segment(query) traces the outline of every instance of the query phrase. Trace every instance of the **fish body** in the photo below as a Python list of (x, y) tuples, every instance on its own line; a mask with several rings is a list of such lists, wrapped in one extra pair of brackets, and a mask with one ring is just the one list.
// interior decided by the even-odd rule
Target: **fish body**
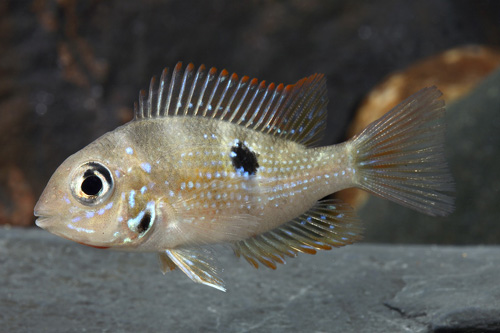
[(240, 79), (224, 70), (218, 74), (214, 67), (207, 72), (203, 65), (196, 71), (191, 63), (184, 69), (178, 63), (170, 77), (165, 70), (156, 89), (153, 78), (148, 95), (141, 93), (134, 120), (104, 135), (66, 160), (54, 173), (35, 208), (37, 225), (58, 235), (90, 246), (130, 251), (158, 252), (163, 272), (178, 267), (194, 281), (224, 290), (223, 282), (218, 275), (213, 253), (205, 245), (227, 242), (256, 268), (260, 263), (272, 268), (300, 252), (309, 253), (349, 244), (359, 239), (362, 229), (351, 208), (339, 201), (321, 199), (327, 195), (349, 187), (358, 187), (431, 215), (445, 215), (452, 211), (452, 198), (443, 192), (452, 190), (452, 182), (443, 155), (443, 103), (437, 88), (428, 88), (411, 97), (351, 140), (341, 144), (325, 147), (312, 147), (322, 135), (326, 121), (326, 86), (323, 76), (316, 74), (288, 86), (260, 83), (245, 76)]

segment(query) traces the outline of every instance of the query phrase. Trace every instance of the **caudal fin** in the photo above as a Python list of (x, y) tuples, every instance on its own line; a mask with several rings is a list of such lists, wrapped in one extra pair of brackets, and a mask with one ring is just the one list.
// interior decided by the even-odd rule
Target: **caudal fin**
[(443, 100), (438, 99), (442, 94), (435, 86), (421, 90), (405, 100), (379, 119), (371, 124), (352, 140), (356, 154), (356, 160), (357, 186), (379, 196), (430, 215), (447, 215), (453, 211), (453, 198), (445, 193), (453, 191), (453, 181), (447, 166), (444, 155), (444, 129), (443, 118), (445, 110)]

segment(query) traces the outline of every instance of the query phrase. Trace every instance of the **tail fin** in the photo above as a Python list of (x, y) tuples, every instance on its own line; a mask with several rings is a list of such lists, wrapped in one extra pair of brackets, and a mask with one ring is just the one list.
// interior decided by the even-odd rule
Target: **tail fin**
[(379, 196), (430, 215), (447, 215), (453, 211), (453, 198), (441, 192), (453, 191), (453, 181), (448, 169), (444, 154), (444, 101), (438, 99), (442, 94), (435, 86), (421, 90), (398, 105), (378, 120), (372, 123), (351, 141), (357, 154), (356, 158), (357, 186)]

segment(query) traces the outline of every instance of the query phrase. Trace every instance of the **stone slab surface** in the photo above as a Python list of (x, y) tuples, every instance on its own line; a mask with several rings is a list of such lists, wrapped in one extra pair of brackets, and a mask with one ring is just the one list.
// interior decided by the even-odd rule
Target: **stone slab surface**
[(321, 253), (315, 256), (301, 255), (274, 271), (267, 269), (255, 270), (242, 260), (237, 260), (228, 249), (220, 249), (220, 263), (224, 268), (223, 277), (229, 290), (225, 293), (193, 283), (178, 270), (162, 277), (154, 254), (114, 252), (89, 248), (56, 237), (39, 229), (0, 229), (0, 264), (2, 268), (0, 295), (0, 328), (6, 332), (332, 332), (500, 332), (500, 247), (493, 246), (465, 247), (406, 246), (360, 244)]

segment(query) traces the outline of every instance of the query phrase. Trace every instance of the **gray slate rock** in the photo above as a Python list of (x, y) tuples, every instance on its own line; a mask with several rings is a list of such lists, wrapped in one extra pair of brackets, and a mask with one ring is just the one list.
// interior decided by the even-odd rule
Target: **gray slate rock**
[(302, 255), (274, 271), (266, 269), (255, 270), (242, 260), (237, 260), (226, 248), (220, 251), (220, 262), (228, 291), (224, 293), (208, 287), (194, 284), (178, 270), (162, 277), (154, 254), (114, 252), (92, 249), (61, 239), (41, 230), (0, 229), (0, 257), (3, 279), (0, 291), (0, 328), (7, 332), (266, 332), (500, 332), (500, 284), (498, 279), (500, 266), (500, 247), (456, 247), (355, 245), (311, 256)]

